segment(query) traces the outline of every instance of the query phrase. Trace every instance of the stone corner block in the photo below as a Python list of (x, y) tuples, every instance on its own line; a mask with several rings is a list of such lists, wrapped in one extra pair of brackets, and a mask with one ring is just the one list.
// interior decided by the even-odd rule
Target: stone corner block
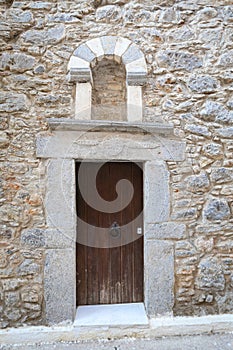
[(172, 314), (174, 302), (174, 248), (172, 243), (167, 241), (146, 241), (145, 252), (146, 259), (145, 264), (145, 303), (147, 314), (151, 317), (158, 315), (163, 315)]
[(39, 158), (43, 158), (46, 153), (46, 151), (50, 141), (49, 137), (46, 135), (37, 135), (36, 138), (36, 156)]
[(164, 222), (162, 223), (148, 224), (146, 227), (145, 233), (145, 237), (146, 239), (165, 240), (176, 240), (185, 239), (186, 237), (186, 225), (181, 223), (171, 222)]
[(76, 293), (75, 289), (76, 281), (75, 257), (76, 257), (74, 249), (49, 249), (46, 251), (44, 272), (44, 292), (46, 316), (46, 322), (50, 325), (66, 321), (73, 321), (75, 316), (76, 306)]
[(49, 189), (46, 194), (44, 203), (45, 205), (46, 220), (49, 227), (55, 227), (59, 230), (63, 231), (65, 230), (72, 231), (76, 231), (76, 219), (75, 196), (75, 165), (73, 159), (52, 159), (48, 162), (47, 171), (47, 188)]
[(145, 215), (145, 222), (149, 223), (153, 223), (164, 222), (169, 221), (170, 209), (170, 203), (169, 180), (169, 172), (163, 162), (149, 161), (145, 165), (145, 175), (146, 173), (145, 182), (145, 206), (144, 211)]
[(185, 159), (186, 143), (187, 142), (173, 139), (167, 139), (163, 138), (162, 140), (161, 138), (161, 148), (163, 159), (169, 161), (182, 161)]

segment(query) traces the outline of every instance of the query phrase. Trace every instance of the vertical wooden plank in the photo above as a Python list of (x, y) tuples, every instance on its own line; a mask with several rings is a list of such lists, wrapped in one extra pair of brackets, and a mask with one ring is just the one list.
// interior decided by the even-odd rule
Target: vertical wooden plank
[[(122, 289), (121, 282), (121, 236), (117, 237), (112, 237), (110, 232), (110, 247), (110, 252), (111, 256), (110, 261), (110, 266), (111, 272), (109, 280), (111, 292), (111, 303), (121, 303), (122, 294), (121, 287)], [(117, 183), (122, 177), (120, 164), (115, 162), (116, 163), (109, 163), (110, 170), (111, 186), (111, 200), (117, 199), (116, 187)], [(111, 224), (115, 222), (121, 227), (121, 211), (110, 214)], [(122, 193), (118, 193), (121, 200)]]
[(143, 235), (138, 235), (137, 230), (139, 228), (143, 229), (143, 219), (142, 215), (143, 215), (142, 211), (143, 207), (143, 173), (140, 167), (135, 164), (133, 168), (132, 177), (137, 189), (135, 196), (134, 204), (132, 209), (132, 213), (133, 217), (138, 217), (140, 214), (139, 220), (135, 221), (133, 229), (135, 235), (135, 239), (133, 243), (134, 249), (134, 285), (133, 298), (133, 302), (143, 301), (143, 260)]
[[(77, 288), (77, 297), (76, 299), (77, 305), (85, 305), (87, 302), (87, 276), (86, 272), (87, 264), (87, 246), (80, 244), (77, 240), (76, 245), (76, 262)], [(78, 210), (77, 214), (83, 221), (87, 216), (87, 209), (83, 202), (78, 185), (77, 188), (77, 206)], [(77, 239), (79, 239), (79, 235), (87, 235), (87, 226), (79, 223), (77, 230), (77, 235), (78, 235)], [(78, 177), (79, 163), (77, 163), (76, 168), (76, 184), (78, 184)]]
[[(110, 276), (109, 267), (109, 263), (110, 253), (108, 248), (100, 248), (99, 251), (99, 296), (100, 304), (106, 304), (111, 303), (108, 287), (108, 283)], [(107, 164), (106, 164), (101, 167), (97, 180), (97, 187), (99, 194), (104, 200), (108, 200), (107, 193), (108, 195), (109, 179), (109, 168)], [(108, 225), (109, 217), (108, 213), (103, 213), (101, 210), (98, 214), (98, 222), (100, 228), (106, 228)], [(104, 239), (102, 242), (108, 246), (108, 236), (104, 234)]]

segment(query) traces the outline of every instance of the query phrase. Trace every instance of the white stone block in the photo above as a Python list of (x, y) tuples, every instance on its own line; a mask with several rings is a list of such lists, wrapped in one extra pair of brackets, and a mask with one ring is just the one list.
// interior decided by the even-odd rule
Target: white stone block
[(76, 308), (76, 279), (75, 248), (71, 249), (47, 249), (45, 256), (44, 279), (44, 290), (45, 312), (46, 321), (49, 325), (67, 321), (73, 321), (75, 316)]
[(121, 62), (121, 58), (122, 56), (128, 48), (129, 46), (132, 42), (129, 40), (125, 38), (119, 37), (117, 40), (114, 52), (114, 57), (116, 61), (120, 63)]
[(128, 122), (142, 121), (143, 108), (142, 107), (142, 90), (141, 86), (127, 86), (127, 118)]
[(76, 91), (75, 110), (75, 119), (86, 119), (90, 120), (91, 118), (91, 104), (92, 88), (91, 83), (87, 82), (89, 83), (77, 83), (76, 86)]
[(101, 60), (103, 58), (104, 54), (104, 52), (100, 38), (94, 38), (96, 39), (92, 39), (86, 42), (86, 44), (96, 56), (98, 60)]
[(90, 63), (78, 57), (73, 56), (72, 55), (68, 64), (68, 70), (72, 69), (70, 68), (88, 69), (89, 68), (90, 70)]
[(146, 76), (147, 72), (147, 67), (146, 62), (144, 57), (142, 57), (137, 60), (126, 64), (126, 70), (127, 74), (131, 74), (136, 73), (145, 74)]
[(76, 216), (75, 197), (76, 193), (75, 184), (75, 165), (73, 159), (50, 159), (47, 168), (47, 192), (44, 201), (46, 218), (47, 226), (54, 229), (60, 230), (60, 232), (69, 232), (70, 239), (75, 238), (76, 224)]
[(169, 173), (165, 166), (164, 162), (154, 161), (150, 161), (145, 163), (145, 170), (144, 191), (145, 195), (144, 214), (144, 219), (147, 224), (152, 223), (164, 222), (169, 221), (170, 209), (169, 181)]
[(149, 241), (145, 242), (145, 289), (145, 306), (147, 311), (147, 315), (151, 317), (161, 315), (163, 316), (168, 315), (172, 315), (173, 308), (174, 302), (174, 250), (173, 243), (167, 241), (163, 241)]

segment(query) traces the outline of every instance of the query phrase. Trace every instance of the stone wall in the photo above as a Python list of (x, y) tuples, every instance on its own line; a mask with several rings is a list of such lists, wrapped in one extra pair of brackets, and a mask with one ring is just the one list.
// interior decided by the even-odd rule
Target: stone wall
[(46, 226), (43, 203), (45, 163), (35, 157), (35, 136), (48, 130), (46, 118), (59, 117), (70, 118), (74, 117), (74, 85), (68, 83), (66, 75), (69, 58), (74, 50), (81, 42), (103, 35), (119, 35), (135, 42), (145, 54), (148, 65), (148, 82), (144, 89), (144, 120), (154, 122), (158, 121), (171, 122), (175, 125), (175, 134), (187, 142), (186, 160), (181, 163), (169, 162), (171, 199), (171, 213), (173, 222), (186, 224), (186, 237), (181, 236), (175, 244), (175, 294), (174, 315), (200, 315), (232, 312), (233, 280), (232, 210), (233, 118), (233, 45), (232, 41), (233, 7), (231, 0), (155, 1), (94, 0), (56, 1), (16, 1), (0, 0), (1, 23), (0, 28), (1, 51), (0, 66), (1, 75), (0, 112), (1, 177), (0, 184), (1, 197), (0, 210), (0, 327), (44, 323), (43, 281), (44, 259), (44, 242), (41, 233)]

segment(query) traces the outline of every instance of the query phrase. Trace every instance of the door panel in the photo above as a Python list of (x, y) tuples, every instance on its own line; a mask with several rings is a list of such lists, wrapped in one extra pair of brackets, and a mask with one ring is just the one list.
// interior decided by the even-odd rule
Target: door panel
[[(137, 302), (143, 301), (143, 235), (137, 233), (137, 229), (143, 227), (143, 218), (142, 214), (143, 204), (143, 174), (139, 165), (129, 162), (109, 162), (104, 164), (96, 163), (77, 163), (77, 212), (78, 216), (77, 235), (77, 243), (76, 247), (77, 255), (77, 305), (102, 304)], [(96, 187), (99, 195), (105, 202), (101, 203), (99, 199), (93, 195)], [(125, 183), (120, 187), (121, 179), (127, 180), (132, 184)], [(98, 167), (100, 167), (96, 177), (94, 175)], [(114, 200), (116, 204), (111, 205)]]

